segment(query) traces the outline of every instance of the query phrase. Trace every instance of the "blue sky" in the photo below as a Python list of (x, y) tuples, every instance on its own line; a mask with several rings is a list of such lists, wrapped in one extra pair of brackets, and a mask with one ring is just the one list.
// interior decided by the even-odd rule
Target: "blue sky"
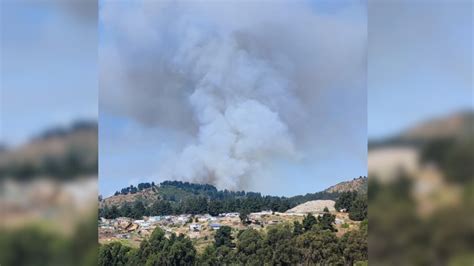
[(397, 133), (410, 126), (427, 119), (466, 109), (473, 109), (473, 64), (473, 40), (472, 1), (401, 1), (372, 1), (369, 6), (368, 73), (368, 134), (370, 138), (383, 138)]
[[(307, 156), (318, 160), (313, 162), (307, 158), (300, 163), (281, 162), (273, 171), (292, 177), (275, 183), (269, 190), (257, 184), (256, 188), (270, 194), (289, 195), (317, 191), (333, 184), (365, 173), (364, 136), (379, 138), (394, 134), (415, 123), (428, 118), (472, 107), (473, 103), (472, 86), (472, 33), (472, 3), (468, 1), (440, 1), (433, 3), (406, 1), (370, 1), (368, 14), (365, 1), (311, 1), (311, 11), (321, 15), (364, 24), (368, 15), (368, 75), (366, 95), (344, 95), (336, 92), (345, 88), (335, 88), (335, 95), (328, 94), (324, 96), (328, 104), (321, 108), (327, 112), (339, 112), (341, 123), (345, 121), (352, 130), (346, 139), (338, 136), (331, 137), (333, 132), (329, 126), (321, 129), (325, 140)], [(94, 22), (85, 22), (54, 3), (43, 5), (23, 4), (17, 1), (2, 1), (1, 82), (1, 140), (11, 145), (19, 144), (46, 128), (59, 124), (64, 124), (78, 118), (97, 118), (98, 87), (97, 44), (97, 29)], [(156, 180), (159, 162), (165, 159), (166, 152), (182, 146), (188, 141), (187, 133), (174, 131), (165, 127), (147, 127), (126, 116), (101, 108), (100, 121), (100, 193), (109, 194), (124, 186), (141, 181)], [(350, 113), (355, 98), (358, 106), (365, 105), (368, 116), (359, 123), (353, 123), (352, 118), (362, 116), (360, 107), (355, 115)], [(105, 37), (101, 31), (100, 38)]]
[(1, 30), (2, 34), (1, 43), (1, 64), (2, 68), (1, 89), (1, 140), (11, 146), (18, 145), (25, 142), (33, 135), (37, 134), (51, 126), (66, 125), (77, 119), (97, 119), (97, 38), (96, 23), (89, 17), (82, 17), (86, 13), (77, 15), (73, 11), (61, 6), (60, 2), (52, 1), (36, 4), (26, 1), (7, 1), (1, 2)]
[[(363, 62), (354, 69), (346, 69), (344, 65), (354, 65), (351, 60), (359, 56), (365, 59), (364, 46), (358, 51), (358, 55), (347, 54), (350, 50), (342, 46), (335, 48), (336, 53), (346, 53), (346, 57), (323, 55), (317, 60), (341, 60), (341, 73), (335, 73), (340, 70), (329, 62), (326, 70), (323, 66), (321, 72), (327, 72), (326, 85), (329, 89), (320, 92), (318, 99), (310, 108), (312, 117), (307, 126), (312, 128), (300, 134), (311, 140), (304, 149), (304, 156), (297, 160), (281, 160), (272, 163), (272, 167), (263, 167), (263, 177), (253, 180), (247, 189), (275, 195), (293, 195), (319, 191), (338, 182), (347, 180), (366, 174), (366, 147), (367, 143), (365, 67)], [(135, 110), (139, 104), (148, 105), (148, 98), (132, 106), (121, 103), (128, 100), (107, 90), (101, 91), (100, 108), (100, 177), (99, 181), (100, 193), (108, 196), (123, 187), (143, 181), (163, 181), (159, 174), (162, 163), (172, 151), (179, 151), (193, 140), (189, 132), (170, 128), (161, 123), (150, 125), (145, 123), (136, 117), (140, 111)], [(308, 13), (312, 13), (331, 28), (320, 30), (316, 35), (318, 39), (329, 33), (334, 36), (325, 36), (329, 40), (336, 40), (335, 45), (345, 44), (343, 37), (354, 26), (360, 36), (365, 36), (366, 22), (366, 6), (364, 1), (342, 1), (338, 2), (314, 1), (308, 5), (304, 4)], [(124, 27), (135, 35), (133, 42), (129, 41), (112, 27), (100, 23), (101, 56), (111, 51), (113, 46), (141, 44), (136, 38), (143, 37), (139, 31)], [(140, 24), (142, 29), (145, 22), (128, 17), (132, 9), (119, 9), (116, 4), (114, 12), (124, 12), (119, 16), (120, 22), (116, 24), (131, 23), (130, 28)], [(143, 62), (138, 59), (123, 63), (125, 69), (128, 65), (147, 65), (146, 57)], [(114, 64), (108, 64), (106, 59), (101, 58), (101, 73)], [(331, 45), (331, 41), (314, 40), (324, 46)], [(104, 19), (110, 20), (110, 9), (105, 12)], [(147, 50), (132, 50), (135, 55)], [(147, 111), (161, 109), (150, 107)], [(128, 97), (140, 97), (131, 93)], [(329, 55), (334, 51), (329, 48)], [(154, 90), (153, 85), (148, 90)], [(346, 38), (353, 38), (350, 34)], [(226, 10), (220, 10), (225, 14)], [(136, 93), (140, 92), (137, 87)]]
[[(332, 134), (334, 129), (329, 122), (315, 138), (324, 136), (325, 142), (318, 142), (318, 147), (310, 151), (305, 159), (297, 163), (284, 161), (269, 170), (280, 177), (269, 189), (264, 184), (269, 180), (262, 180), (254, 185), (255, 189), (269, 194), (290, 195), (319, 191), (337, 182), (366, 174), (366, 138), (383, 138), (397, 133), (410, 126), (427, 119), (472, 107), (472, 4), (468, 1), (439, 1), (435, 3), (404, 1), (371, 1), (367, 9), (366, 1), (312, 1), (309, 9), (319, 15), (332, 17), (340, 20), (366, 24), (368, 29), (367, 50), (367, 80), (366, 93), (355, 90), (358, 95), (342, 94), (343, 88), (336, 88), (323, 99), (327, 103), (321, 108), (321, 116), (328, 113), (339, 113), (338, 118), (347, 123), (347, 135)], [(186, 133), (169, 131), (163, 132), (163, 128), (149, 128), (133, 121), (128, 117), (109, 113), (101, 108), (101, 139), (109, 139), (101, 144), (101, 168), (100, 191), (106, 195), (123, 186), (135, 183), (139, 180), (156, 180), (160, 160), (165, 159), (166, 150), (172, 150), (186, 142)], [(365, 106), (364, 114), (351, 112), (352, 107), (356, 108), (361, 105)], [(121, 149), (111, 150), (119, 141)], [(367, 120), (361, 118), (365, 114)]]

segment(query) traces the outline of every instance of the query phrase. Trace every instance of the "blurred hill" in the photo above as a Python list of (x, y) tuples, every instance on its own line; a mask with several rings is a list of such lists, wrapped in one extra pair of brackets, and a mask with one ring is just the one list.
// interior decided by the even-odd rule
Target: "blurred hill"
[(418, 148), (429, 142), (441, 139), (462, 139), (470, 137), (474, 134), (474, 111), (470, 110), (466, 110), (444, 116), (431, 119), (408, 128), (396, 135), (382, 140), (369, 140), (369, 149), (379, 148), (389, 146), (409, 146)]
[(56, 179), (67, 179), (77, 177), (84, 175), (96, 175), (97, 171), (98, 145), (98, 127), (96, 122), (86, 121), (78, 121), (66, 127), (57, 127), (47, 130), (35, 137), (30, 141), (18, 147), (10, 148), (3, 145), (0, 149), (0, 178), (6, 178), (11, 177), (22, 180), (27, 180), (38, 177), (50, 177)]

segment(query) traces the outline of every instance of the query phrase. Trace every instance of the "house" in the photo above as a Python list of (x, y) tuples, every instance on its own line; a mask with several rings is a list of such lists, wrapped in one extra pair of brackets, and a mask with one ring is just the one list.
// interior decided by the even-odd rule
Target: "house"
[(148, 219), (149, 222), (153, 223), (157, 222), (161, 220), (161, 216), (150, 216)]
[(223, 213), (219, 214), (219, 216), (224, 217), (239, 217), (240, 214), (238, 212), (235, 212), (231, 213)]
[(210, 226), (213, 230), (217, 230), (221, 228), (221, 225), (217, 223), (212, 223), (214, 224), (210, 224)]
[(218, 220), (216, 218), (208, 214), (204, 214), (206, 215), (197, 215), (196, 218), (197, 218), (199, 222), (205, 222)]
[(194, 224), (190, 224), (189, 227), (190, 231), (197, 232), (201, 230), (201, 224), (193, 223)]
[(148, 222), (144, 222), (140, 224), (140, 227), (144, 229), (148, 228), (152, 225)]
[(139, 225), (135, 223), (131, 223), (124, 229), (129, 232), (134, 231), (139, 228)]
[(115, 236), (118, 238), (123, 239), (128, 239), (131, 237), (127, 234), (119, 234)]

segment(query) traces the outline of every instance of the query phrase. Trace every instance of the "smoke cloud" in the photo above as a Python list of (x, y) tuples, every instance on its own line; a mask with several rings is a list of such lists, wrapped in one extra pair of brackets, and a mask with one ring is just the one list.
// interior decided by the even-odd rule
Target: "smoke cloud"
[[(146, 126), (171, 129), (189, 134), (193, 139), (160, 165), (160, 179), (179, 179), (214, 184), (222, 188), (243, 188), (265, 167), (275, 160), (298, 160), (304, 157), (306, 150), (334, 133), (331, 129), (347, 127), (343, 117), (327, 107), (327, 102), (342, 93), (349, 97), (355, 96), (358, 88), (364, 87), (365, 65), (364, 43), (365, 33), (364, 25), (350, 20), (343, 21), (319, 14), (304, 2), (251, 3), (247, 2), (224, 3), (191, 1), (187, 2), (146, 1), (130, 3), (106, 1), (100, 7), (101, 30), (105, 32), (100, 49), (101, 63), (100, 106), (102, 110), (126, 116)], [(365, 106), (361, 109), (356, 103), (354, 110), (365, 116)], [(314, 140), (316, 135), (322, 140)]]

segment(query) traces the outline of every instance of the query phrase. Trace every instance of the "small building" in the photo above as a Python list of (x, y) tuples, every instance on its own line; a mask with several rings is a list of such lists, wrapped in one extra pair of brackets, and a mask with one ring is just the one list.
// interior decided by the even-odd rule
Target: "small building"
[(194, 224), (190, 224), (189, 227), (190, 231), (197, 232), (199, 232), (201, 229), (201, 224), (193, 223)]
[(221, 228), (221, 225), (217, 223), (212, 223), (214, 224), (210, 224), (210, 226), (213, 230), (217, 230)]
[(161, 220), (161, 216), (150, 216), (148, 220), (148, 222), (155, 223), (155, 222), (159, 222)]
[(126, 231), (131, 232), (137, 230), (139, 227), (139, 225), (135, 223), (130, 223), (130, 225), (125, 228)]
[(235, 212), (231, 213), (223, 213), (219, 214), (219, 216), (224, 217), (239, 217), (240, 214), (238, 212)]
[(118, 238), (123, 239), (128, 239), (131, 237), (127, 234), (119, 234), (115, 236)]
[(344, 220), (343, 219), (335, 218), (335, 224), (340, 225), (340, 224), (344, 224)]

